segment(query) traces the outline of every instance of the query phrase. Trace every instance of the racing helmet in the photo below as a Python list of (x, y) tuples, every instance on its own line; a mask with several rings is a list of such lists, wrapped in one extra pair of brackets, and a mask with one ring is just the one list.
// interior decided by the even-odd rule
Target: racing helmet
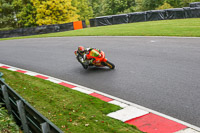
[(78, 49), (79, 54), (80, 53), (84, 53), (85, 49), (83, 46), (79, 46)]

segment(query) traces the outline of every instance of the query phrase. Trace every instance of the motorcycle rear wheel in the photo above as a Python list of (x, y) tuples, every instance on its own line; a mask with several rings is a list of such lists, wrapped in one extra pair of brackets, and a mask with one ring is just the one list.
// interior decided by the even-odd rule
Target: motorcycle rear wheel
[(107, 66), (111, 69), (114, 69), (115, 67), (116, 66), (112, 63), (108, 61), (104, 62), (106, 65)]

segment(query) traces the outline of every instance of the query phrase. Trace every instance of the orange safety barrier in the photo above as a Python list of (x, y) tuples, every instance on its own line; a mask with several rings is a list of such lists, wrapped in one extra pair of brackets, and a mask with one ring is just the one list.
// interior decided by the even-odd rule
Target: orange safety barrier
[(82, 21), (75, 21), (77, 22), (73, 22), (74, 30), (80, 29), (84, 28), (83, 27)]

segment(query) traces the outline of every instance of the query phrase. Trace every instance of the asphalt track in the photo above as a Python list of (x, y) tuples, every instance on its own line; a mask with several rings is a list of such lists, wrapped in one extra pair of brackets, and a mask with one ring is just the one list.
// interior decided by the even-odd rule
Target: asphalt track
[[(88, 87), (123, 99), (157, 111), (189, 123), (196, 126), (200, 127), (200, 46), (200, 38), (159, 37), (64, 37), (62, 38), (46, 38), (30, 39), (14, 40), (0, 41), (0, 63), (10, 65), (44, 74)], [(79, 45), (99, 48), (105, 52), (107, 58), (116, 65), (116, 70), (111, 70), (104, 68), (91, 68), (85, 71), (82, 67), (76, 60), (73, 52), (77, 47)]]

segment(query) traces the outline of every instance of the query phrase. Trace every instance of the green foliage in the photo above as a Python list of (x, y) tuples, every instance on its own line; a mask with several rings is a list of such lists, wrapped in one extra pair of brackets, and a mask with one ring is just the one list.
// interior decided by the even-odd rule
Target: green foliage
[(157, 10), (168, 9), (173, 8), (171, 5), (166, 2), (165, 3), (157, 8), (156, 7)]
[(139, 12), (137, 11), (142, 11), (142, 5), (143, 1), (142, 3), (143, 0), (135, 0), (135, 2), (134, 11)]
[(76, 11), (77, 9), (71, 5), (71, 0), (31, 0), (31, 1), (36, 9), (36, 23), (39, 25), (59, 24), (71, 22), (79, 20), (78, 19), (79, 15), (76, 14)]
[[(22, 27), (29, 27), (38, 25), (49, 24), (58, 24), (70, 22), (78, 20), (79, 16), (79, 15), (76, 14), (76, 8), (71, 5), (71, 0), (21, 0), (0, 0), (0, 28), (9, 27), (15, 27), (13, 28)], [(93, 13), (89, 13), (93, 10), (87, 10), (90, 8), (86, 8), (84, 11), (84, 15), (86, 15), (82, 17), (85, 18), (88, 16), (91, 17)], [(80, 12), (83, 12), (83, 9), (81, 9)], [(85, 0), (85, 4), (86, 2), (86, 0)]]
[(17, 13), (18, 23), (19, 27), (27, 27), (36, 26), (36, 9), (30, 1), (29, 3), (25, 4), (27, 6), (23, 6), (23, 7), (20, 13), (18, 15)]
[(34, 16), (33, 8), (29, 1), (23, 0), (0, 0), (0, 6), (1, 4), (0, 13), (0, 24), (1, 22), (0, 28), (10, 27), (17, 28), (22, 27), (33, 26), (35, 24), (34, 21), (34, 17), (30, 17), (30, 16)]
[(165, 0), (166, 2), (175, 8), (182, 7), (181, 2), (183, 0)]
[(182, 7), (188, 7), (190, 3), (195, 2), (200, 2), (200, 0), (181, 0), (180, 4), (181, 4)]
[(1, 9), (0, 10), (0, 28), (2, 28), (8, 26), (14, 27), (16, 26), (15, 13), (16, 15), (15, 5), (13, 1), (5, 0), (0, 0)]
[(136, 5), (135, 7), (137, 11), (144, 11), (148, 10), (161, 9), (167, 9), (168, 7), (171, 8), (177, 8), (188, 7), (189, 5), (189, 3), (196, 2), (200, 2), (200, 0), (136, 0)]
[(143, 11), (159, 9), (175, 8), (184, 7), (188, 7), (190, 2), (200, 2), (200, 0), (0, 0), (0, 28), (10, 27), (14, 28), (23, 27), (28, 27), (40, 25), (54, 24), (58, 24), (70, 22), (78, 20), (84, 20), (88, 21), (91, 18), (100, 16), (111, 15), (126, 13), (139, 11)]
[(73, 0), (72, 2), (72, 6), (76, 7), (77, 11), (76, 9), (76, 13), (80, 16), (79, 19), (80, 20), (87, 20), (93, 17), (93, 11), (91, 6), (88, 5), (90, 4), (88, 0)]
[(91, 7), (92, 7), (94, 17), (101, 16), (105, 15), (105, 6), (106, 0), (100, 0), (102, 1), (98, 0), (89, 0), (90, 6)]
[(142, 10), (144, 11), (149, 10), (153, 10), (163, 4), (163, 0), (143, 0), (142, 3)]
[(106, 8), (105, 6), (105, 11), (106, 15), (112, 15), (116, 14), (123, 13), (129, 10), (132, 11), (133, 11), (133, 7), (135, 4), (135, 0), (108, 0), (104, 1), (106, 2), (105, 4)]
[(109, 15), (113, 15), (123, 13), (133, 12), (134, 10), (135, 0), (100, 0), (102, 1), (96, 0), (89, 0), (90, 4), (91, 8), (92, 6), (93, 13), (95, 17), (100, 16)]

